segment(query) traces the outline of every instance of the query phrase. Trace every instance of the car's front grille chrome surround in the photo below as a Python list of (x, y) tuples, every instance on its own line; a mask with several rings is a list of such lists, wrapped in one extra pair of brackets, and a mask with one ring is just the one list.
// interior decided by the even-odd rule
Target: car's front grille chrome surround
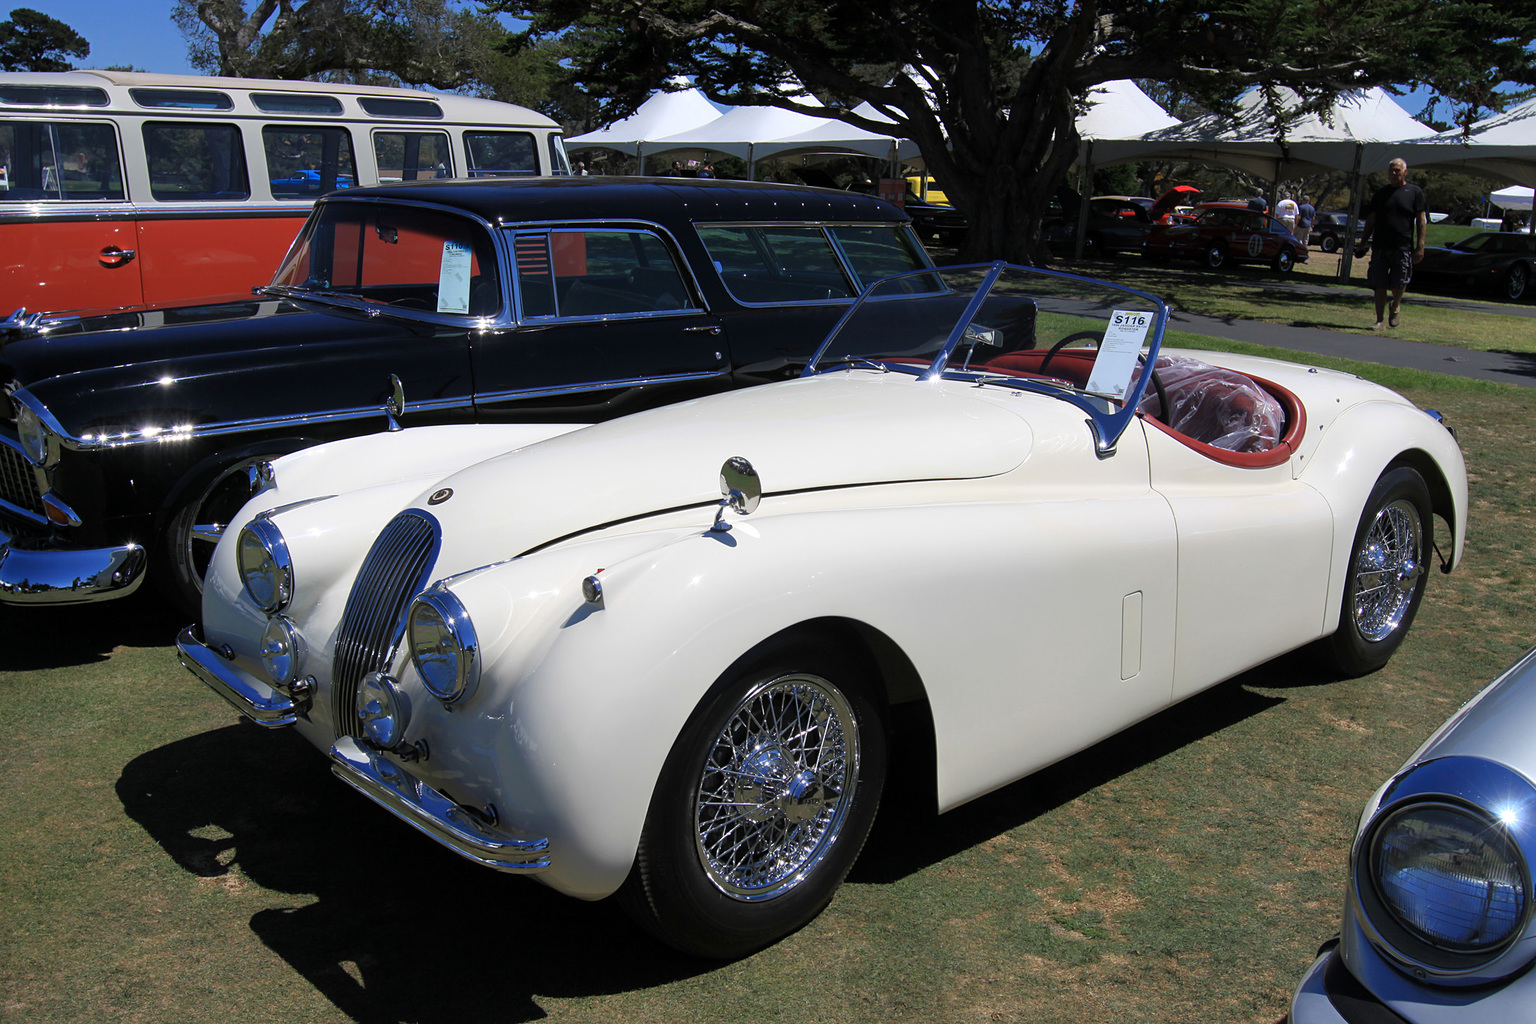
[(332, 704), (335, 735), (362, 737), (356, 708), (359, 681), (371, 671), (387, 672), (405, 631), (405, 616), (411, 600), (426, 587), (440, 548), (441, 528), (436, 518), (423, 510), (409, 509), (396, 516), (381, 532), (370, 549), (353, 584), (338, 631), (332, 669)]
[(45, 515), (36, 473), (33, 466), (23, 453), (6, 438), (0, 438), (0, 498), (21, 510), (40, 516)]

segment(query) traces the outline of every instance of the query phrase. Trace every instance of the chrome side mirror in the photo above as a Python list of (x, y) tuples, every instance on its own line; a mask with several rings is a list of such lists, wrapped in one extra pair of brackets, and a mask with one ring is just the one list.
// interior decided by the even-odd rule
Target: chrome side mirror
[(732, 527), (722, 519), (729, 508), (742, 516), (755, 512), (760, 503), (762, 495), (761, 482), (752, 464), (744, 457), (732, 457), (722, 465), (719, 478), (720, 489), (723, 497), (711, 530), (717, 532), (728, 532)]
[(396, 374), (390, 374), (390, 391), (386, 399), (384, 410), (386, 414), (388, 431), (395, 431), (403, 429), (399, 420), (403, 415), (405, 404), (405, 399), (402, 382)]

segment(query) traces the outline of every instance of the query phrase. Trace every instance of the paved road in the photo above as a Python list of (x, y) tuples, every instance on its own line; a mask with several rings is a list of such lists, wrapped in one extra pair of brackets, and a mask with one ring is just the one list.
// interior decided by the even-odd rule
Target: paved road
[[(1170, 317), (1169, 329), (1268, 346), (1518, 385), (1536, 389), (1536, 354), (1483, 352), (1441, 345), (1401, 340), (1389, 336), (1340, 332), (1250, 320), (1217, 318), (1176, 311)], [(1536, 332), (1529, 318), (1536, 316), (1536, 309), (1510, 305), (1512, 331)], [(1506, 312), (1487, 304), (1475, 304), (1478, 312)]]

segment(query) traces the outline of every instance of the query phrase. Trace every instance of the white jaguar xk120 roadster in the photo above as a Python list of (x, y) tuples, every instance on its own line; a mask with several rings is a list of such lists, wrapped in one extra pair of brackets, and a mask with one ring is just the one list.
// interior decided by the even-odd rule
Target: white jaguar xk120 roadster
[(908, 273), (876, 283), (837, 326), (802, 378), (657, 409), (598, 425), (423, 427), (340, 441), (285, 457), (253, 473), (256, 494), (222, 536), (207, 577), (202, 620), (179, 641), (183, 664), (259, 724), (296, 729), (328, 754), (339, 777), (455, 853), (589, 900), (615, 895), (664, 941), (706, 956), (738, 956), (800, 927), (825, 907), (861, 849), (886, 785), (893, 717), (926, 723), (927, 771), (942, 811), (989, 792), (1250, 667), (1312, 642), (1342, 675), (1382, 666), (1410, 628), (1435, 550), (1447, 572), (1462, 554), (1468, 491), (1462, 455), (1448, 427), (1393, 393), (1349, 374), (1254, 358), (1161, 354), (1166, 307), (1152, 296), (1077, 277), (998, 265)]

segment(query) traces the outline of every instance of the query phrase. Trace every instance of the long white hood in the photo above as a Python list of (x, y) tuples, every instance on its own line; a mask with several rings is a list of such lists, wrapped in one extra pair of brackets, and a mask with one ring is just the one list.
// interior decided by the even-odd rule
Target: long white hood
[(447, 477), (419, 496), (415, 506), (426, 508), (429, 495), (450, 487), (453, 496), (429, 508), (451, 536), (467, 530), (482, 538), (495, 537), (494, 547), (503, 558), (587, 529), (661, 511), (719, 501), (719, 468), (729, 457), (742, 456), (753, 462), (767, 494), (911, 480), (976, 478), (1004, 473), (1018, 466), (1030, 452), (1032, 434), (1021, 409), (1041, 399), (951, 383), (924, 382), (903, 374), (851, 371), (733, 392), (670, 406), (578, 430), (476, 464)]

